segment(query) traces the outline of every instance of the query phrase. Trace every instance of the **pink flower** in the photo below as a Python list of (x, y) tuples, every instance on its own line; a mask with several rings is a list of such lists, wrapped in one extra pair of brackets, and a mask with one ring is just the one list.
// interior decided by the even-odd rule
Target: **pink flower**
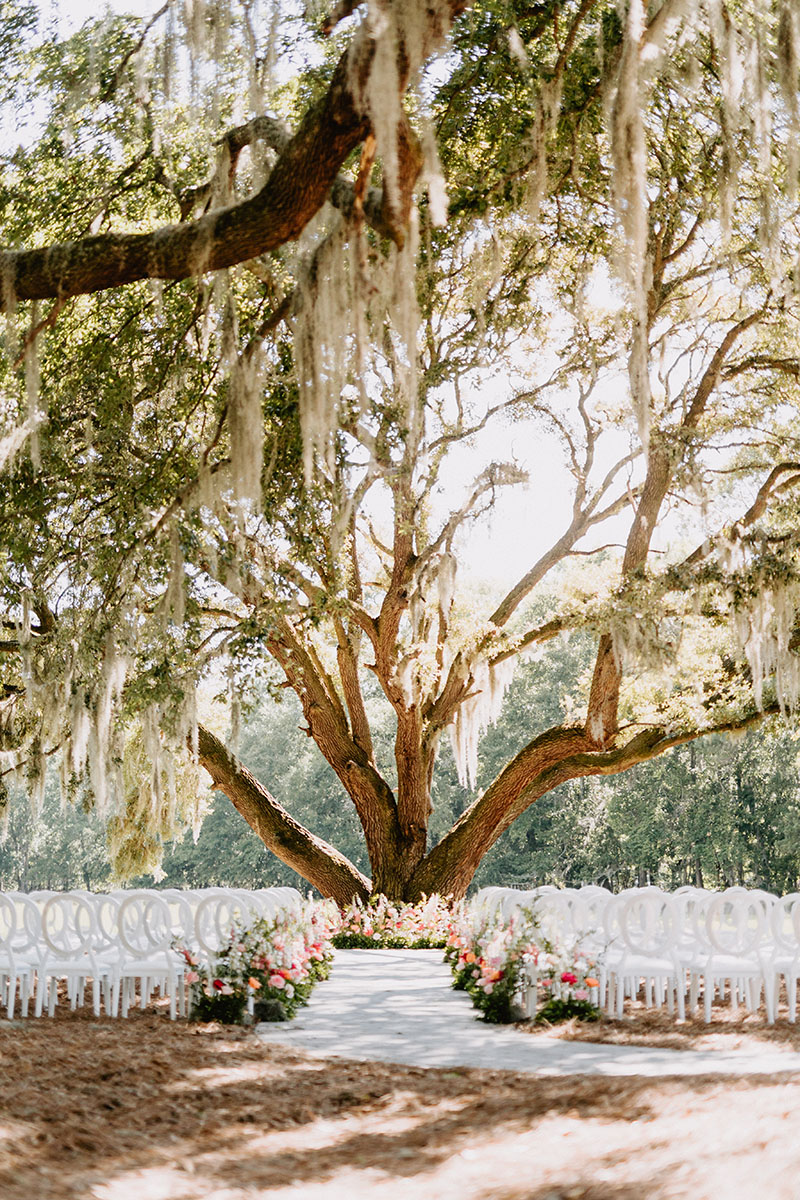
[(574, 993), (575, 999), (579, 1001), (586, 1001), (589, 997), (589, 993), (587, 989), (583, 988), (577, 988)]
[(191, 984), (196, 982), (200, 979), (198, 973), (192, 970), (190, 970), (185, 973), (185, 980), (187, 984)]
[(570, 972), (563, 972), (560, 978), (562, 983), (573, 985), (577, 982), (577, 977), (574, 973)]
[(269, 977), (269, 986), (278, 989), (284, 988), (285, 984), (285, 980), (282, 975), (275, 973)]

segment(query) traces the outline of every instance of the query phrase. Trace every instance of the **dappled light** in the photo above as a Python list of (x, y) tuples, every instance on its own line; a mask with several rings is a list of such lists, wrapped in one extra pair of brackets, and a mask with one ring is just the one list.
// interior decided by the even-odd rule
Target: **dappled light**
[[(800, 1169), (800, 1150), (791, 1150), (792, 1139), (775, 1142), (800, 1100), (800, 1084), (785, 1079), (669, 1080), (588, 1077), (546, 1078), (464, 1068), (437, 1070), (308, 1058), (300, 1053), (261, 1044), (253, 1033), (209, 1027), (170, 1026), (158, 1013), (133, 1013), (125, 1025), (60, 1011), (52, 1023), (0, 1024), (0, 1059), (4, 1069), (0, 1186), (4, 1200), (68, 1200), (78, 1195), (107, 1200), (204, 1200), (213, 1196), (282, 1195), (369, 1197), (379, 1185), (384, 1195), (402, 1200), (435, 1195), (443, 1200), (542, 1200), (553, 1193), (588, 1200), (633, 1196), (646, 1183), (652, 1197), (705, 1196), (715, 1187), (755, 1185), (761, 1171), (762, 1193), (787, 1197), (791, 1171)], [(759, 1146), (771, 1141), (769, 1161), (761, 1159)]]

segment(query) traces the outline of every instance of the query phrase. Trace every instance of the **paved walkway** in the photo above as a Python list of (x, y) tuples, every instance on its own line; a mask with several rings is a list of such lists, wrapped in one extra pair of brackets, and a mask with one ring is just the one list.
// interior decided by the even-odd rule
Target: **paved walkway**
[(590, 1074), (632, 1075), (765, 1074), (800, 1070), (800, 1054), (766, 1049), (762, 1052), (701, 1052), (569, 1042), (534, 1036), (511, 1028), (488, 1025), (479, 1019), (466, 994), (451, 990), (451, 976), (438, 951), (349, 951), (337, 951), (331, 977), (316, 987), (310, 1002), (292, 1022), (258, 1025), (257, 1032), (263, 1040), (306, 1050), (319, 1056), (394, 1062), (426, 1067), (467, 1066), (530, 1072), (542, 1075)]

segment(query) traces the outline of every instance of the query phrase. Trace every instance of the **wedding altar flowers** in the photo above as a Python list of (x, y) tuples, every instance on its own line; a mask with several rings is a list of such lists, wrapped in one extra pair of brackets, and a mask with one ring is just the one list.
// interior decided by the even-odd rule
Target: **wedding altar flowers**
[(359, 949), (442, 948), (446, 945), (452, 914), (449, 904), (438, 895), (427, 897), (416, 903), (391, 902), (385, 895), (376, 895), (366, 905), (358, 898), (342, 910), (339, 925), (331, 940), (336, 948)]
[(203, 962), (187, 947), (178, 947), (189, 967), (186, 978), (191, 985), (191, 1011), (194, 1019), (234, 1023), (241, 1021), (246, 1007), (253, 1010), (256, 1019), (281, 1020), (291, 1018), (299, 1006), (306, 1003), (315, 983), (328, 976), (332, 959), (330, 932), (336, 923), (334, 904), (308, 901), (298, 915), (288, 914), (257, 920), (248, 924), (236, 923), (232, 926), (229, 939), (218, 951), (211, 962)]

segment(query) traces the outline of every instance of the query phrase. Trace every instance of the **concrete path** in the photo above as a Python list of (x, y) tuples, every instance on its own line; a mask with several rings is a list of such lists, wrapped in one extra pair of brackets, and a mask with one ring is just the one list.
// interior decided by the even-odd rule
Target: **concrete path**
[(488, 1025), (479, 1019), (466, 994), (451, 990), (451, 976), (438, 951), (337, 951), (331, 977), (316, 987), (309, 1004), (292, 1022), (259, 1025), (256, 1032), (264, 1041), (299, 1048), (319, 1056), (394, 1062), (426, 1067), (466, 1066), (531, 1072), (542, 1075), (592, 1074), (653, 1076), (715, 1074), (768, 1074), (800, 1071), (800, 1054), (766, 1049), (762, 1052), (700, 1052), (568, 1042), (527, 1034), (511, 1028)]

